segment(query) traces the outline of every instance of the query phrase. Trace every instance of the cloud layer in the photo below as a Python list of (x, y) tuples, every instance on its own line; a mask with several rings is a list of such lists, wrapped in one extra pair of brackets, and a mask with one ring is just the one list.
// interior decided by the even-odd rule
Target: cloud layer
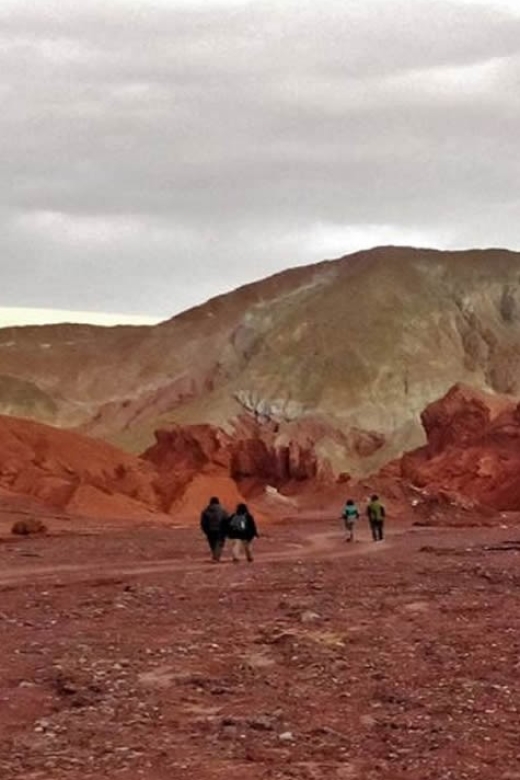
[(520, 177), (517, 138), (520, 116), (520, 17), (511, 3), (407, 0), (342, 0), (256, 3), (220, 0), (197, 5), (186, 0), (118, 0), (37, 3), (5, 0), (0, 9), (1, 175), (0, 226), (2, 266), (1, 305), (135, 312), (165, 317), (219, 292), (280, 269), (380, 243), (409, 243), (447, 247), (497, 245), (520, 248), (520, 228), (516, 219)]

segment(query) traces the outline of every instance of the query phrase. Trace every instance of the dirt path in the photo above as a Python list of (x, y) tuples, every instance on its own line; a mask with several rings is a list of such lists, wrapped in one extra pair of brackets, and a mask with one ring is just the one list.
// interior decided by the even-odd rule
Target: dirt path
[[(34, 565), (6, 568), (0, 573), (0, 586), (19, 585), (29, 582), (50, 580), (59, 583), (62, 576), (69, 582), (84, 582), (105, 580), (110, 583), (116, 579), (168, 572), (185, 572), (208, 569), (209, 561), (204, 560), (160, 558), (146, 563), (139, 561), (116, 565), (107, 573), (107, 564), (101, 562), (46, 565)], [(362, 555), (379, 553), (393, 546), (392, 541), (385, 540), (382, 545), (360, 540), (351, 546), (344, 542), (341, 532), (331, 530), (304, 534), (299, 542), (285, 543), (285, 549), (274, 551), (260, 552), (257, 557), (257, 562), (261, 564), (265, 563), (316, 558), (323, 560), (333, 560), (354, 555)], [(230, 563), (228, 559), (223, 561), (223, 565)]]

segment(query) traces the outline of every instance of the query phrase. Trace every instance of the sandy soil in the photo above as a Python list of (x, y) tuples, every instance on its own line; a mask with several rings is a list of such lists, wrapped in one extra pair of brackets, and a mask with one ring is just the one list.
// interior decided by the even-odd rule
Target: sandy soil
[(5, 540), (0, 545), (0, 626), (2, 641), (0, 664), (0, 777), (4, 780), (86, 780), (91, 779), (198, 780), (369, 780), (520, 779), (519, 709), (520, 705), (520, 533), (513, 528), (394, 529), (385, 543), (373, 544), (363, 523), (358, 543), (347, 545), (336, 522), (324, 519), (276, 523), (257, 541), (255, 564), (231, 565), (228, 550), (221, 565), (211, 565), (197, 529), (161, 527)]

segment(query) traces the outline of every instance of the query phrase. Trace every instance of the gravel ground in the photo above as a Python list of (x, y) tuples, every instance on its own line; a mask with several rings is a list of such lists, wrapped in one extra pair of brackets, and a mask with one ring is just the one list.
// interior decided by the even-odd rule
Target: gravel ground
[(0, 775), (3, 780), (117, 780), (218, 780), (395, 780), (520, 780), (520, 531), (505, 528), (401, 529), (380, 545), (370, 542), (364, 528), (356, 544), (347, 546), (335, 523), (326, 521), (274, 524), (258, 542), (255, 564), (210, 564), (196, 530), (155, 528), (8, 541), (0, 545), (0, 626), (2, 641), (0, 664)]

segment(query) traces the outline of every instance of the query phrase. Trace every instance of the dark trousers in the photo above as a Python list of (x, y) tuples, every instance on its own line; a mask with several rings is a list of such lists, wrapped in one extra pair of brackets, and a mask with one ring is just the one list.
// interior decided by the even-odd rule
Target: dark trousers
[(213, 534), (209, 533), (211, 534), (207, 534), (207, 538), (208, 544), (210, 548), (213, 560), (219, 561), (223, 551), (225, 540), (220, 534)]
[(372, 535), (374, 541), (378, 541), (383, 540), (384, 536), (384, 520), (370, 520), (370, 524)]

